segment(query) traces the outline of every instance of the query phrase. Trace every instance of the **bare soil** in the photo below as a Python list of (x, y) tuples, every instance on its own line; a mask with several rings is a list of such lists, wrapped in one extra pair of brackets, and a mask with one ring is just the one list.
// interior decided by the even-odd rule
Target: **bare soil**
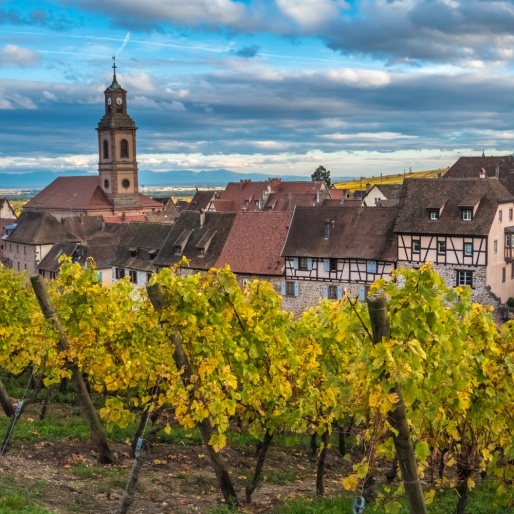
[[(14, 437), (10, 450), (0, 460), (0, 475), (12, 478), (22, 489), (26, 487), (37, 496), (37, 502), (56, 513), (108, 514), (115, 511), (123, 495), (133, 462), (128, 444), (112, 444), (117, 462), (111, 466), (100, 466), (96, 460), (96, 454), (91, 444), (79, 441), (53, 442), (44, 441), (33, 445), (17, 442)], [(144, 456), (145, 460), (134, 501), (129, 512), (135, 514), (180, 514), (205, 513), (224, 502), (203, 446), (154, 444)], [(272, 447), (269, 451), (264, 471), (265, 479), (254, 493), (253, 504), (241, 506), (240, 512), (251, 514), (271, 512), (287, 499), (299, 496), (312, 497), (315, 492), (316, 459), (312, 458), (308, 449), (281, 449)], [(222, 452), (230, 470), (240, 502), (244, 502), (244, 489), (252, 475), (256, 456), (252, 448), (226, 449)], [(326, 495), (342, 492), (340, 481), (348, 464), (332, 449), (328, 452), (325, 480)]]

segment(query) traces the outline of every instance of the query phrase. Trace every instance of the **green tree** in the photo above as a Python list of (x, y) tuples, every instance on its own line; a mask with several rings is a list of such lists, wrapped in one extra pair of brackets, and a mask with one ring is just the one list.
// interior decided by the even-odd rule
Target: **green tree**
[(320, 165), (311, 176), (312, 181), (317, 181), (321, 180), (325, 182), (328, 188), (330, 188), (332, 184), (330, 176), (330, 171), (325, 168), (324, 166)]

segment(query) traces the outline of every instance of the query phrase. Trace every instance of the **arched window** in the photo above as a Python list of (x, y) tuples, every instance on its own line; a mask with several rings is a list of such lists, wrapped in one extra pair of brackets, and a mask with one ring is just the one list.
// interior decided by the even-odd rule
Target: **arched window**
[(104, 159), (108, 159), (109, 157), (109, 149), (108, 142), (109, 141), (105, 140), (103, 142), (103, 157)]
[(128, 142), (126, 139), (122, 139), (120, 143), (120, 157), (123, 158), (128, 158), (129, 156)]

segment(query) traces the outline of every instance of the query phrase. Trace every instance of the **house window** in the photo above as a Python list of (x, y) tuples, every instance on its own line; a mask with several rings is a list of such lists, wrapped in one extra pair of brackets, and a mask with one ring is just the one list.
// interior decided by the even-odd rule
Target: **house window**
[(420, 240), (418, 239), (412, 241), (412, 252), (418, 254), (420, 253), (421, 245)]
[(499, 215), (499, 221), (501, 224), (502, 220), (502, 210), (499, 210), (498, 217)]
[(511, 243), (510, 244), (511, 239), (510, 235), (506, 235), (505, 238), (505, 247), (508, 248), (510, 247)]
[(246, 287), (246, 286), (248, 283), (249, 279), (247, 278), (243, 278), (242, 281), (242, 287)]
[(513, 219), (513, 210), (511, 207), (509, 210), (509, 221), (512, 221)]
[(367, 261), (367, 273), (377, 273), (377, 262), (375, 261)]
[(282, 282), (281, 287), (281, 294), (285, 296), (293, 296), (297, 297), (299, 294), (299, 286), (298, 282), (294, 281), (285, 281), (287, 282)]
[(502, 270), (502, 283), (505, 283), (506, 281), (506, 267), (503, 267)]
[(499, 241), (495, 240), (493, 242), (493, 250), (495, 254), (497, 253), (498, 249), (498, 242)]
[(464, 270), (458, 270), (457, 273), (457, 285), (460, 286), (464, 286), (468, 285), (472, 288), (472, 281), (473, 273), (472, 271)]
[(331, 258), (329, 264), (331, 273), (332, 272), (336, 272), (338, 267), (337, 264), (337, 259), (333, 258)]
[(446, 241), (438, 241), (437, 244), (437, 253), (440, 255), (445, 255), (446, 253)]
[(133, 270), (129, 270), (130, 280), (132, 283), (137, 284), (137, 271)]
[(464, 243), (464, 256), (472, 256), (473, 254), (473, 244), (471, 243)]
[(337, 286), (333, 285), (329, 285), (328, 288), (328, 298), (331, 299), (337, 299), (338, 297), (337, 290)]
[(461, 216), (463, 221), (471, 221), (473, 216), (472, 210), (470, 209), (463, 209), (461, 212)]
[(109, 141), (105, 140), (103, 142), (103, 157), (104, 159), (108, 159), (109, 157), (109, 149), (108, 142)]
[(26, 255), (26, 245), (25, 247), (24, 245), (23, 250), (24, 255)]
[(430, 216), (430, 220), (434, 220), (434, 221), (439, 219), (439, 212), (434, 210), (433, 210), (429, 212)]
[(129, 157), (128, 142), (126, 139), (122, 139), (120, 143), (120, 157), (123, 158), (127, 158)]
[(299, 260), (298, 269), (301, 270), (306, 270), (308, 269), (307, 258), (305, 257), (300, 257)]
[(122, 268), (115, 268), (115, 277), (116, 279), (120, 279), (124, 278), (125, 274), (125, 270)]
[(511, 280), (514, 279), (514, 262), (512, 263), (511, 264)]

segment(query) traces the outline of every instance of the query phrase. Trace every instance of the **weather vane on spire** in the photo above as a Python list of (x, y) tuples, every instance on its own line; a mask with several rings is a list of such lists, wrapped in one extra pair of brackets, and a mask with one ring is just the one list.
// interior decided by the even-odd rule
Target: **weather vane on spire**
[(113, 83), (115, 83), (117, 81), (116, 76), (116, 69), (117, 67), (115, 61), (115, 56), (116, 55), (112, 56), (113, 62), (112, 69), (113, 67)]

